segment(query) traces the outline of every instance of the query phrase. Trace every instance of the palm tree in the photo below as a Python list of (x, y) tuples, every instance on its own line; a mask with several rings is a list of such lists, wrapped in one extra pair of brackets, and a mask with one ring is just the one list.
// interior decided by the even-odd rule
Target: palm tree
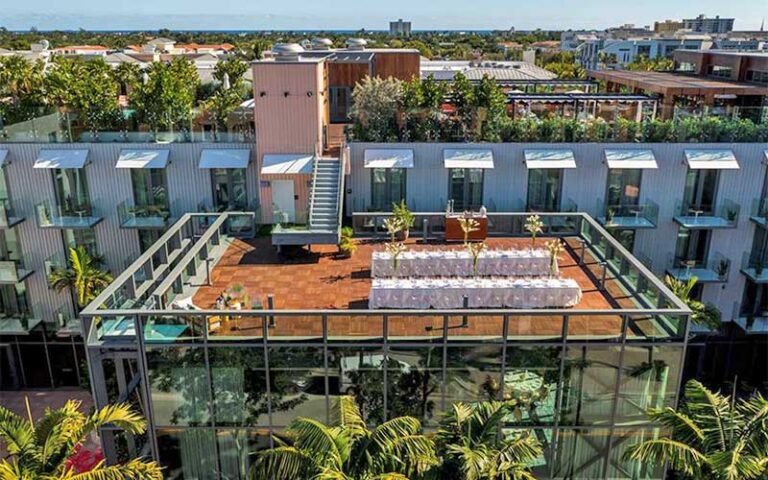
[(437, 463), (433, 441), (420, 433), (421, 423), (414, 417), (397, 417), (382, 423), (372, 430), (368, 429), (353, 398), (340, 396), (336, 421), (332, 427), (315, 420), (307, 418), (299, 418), (293, 421), (286, 431), (284, 440), (276, 438), (279, 446), (271, 450), (259, 452), (252, 473), (254, 479), (287, 480), (291, 479), (346, 480), (406, 480), (412, 476), (419, 476)]
[(135, 459), (123, 464), (107, 466), (102, 462), (89, 472), (76, 472), (68, 462), (79, 446), (90, 433), (106, 425), (115, 426), (130, 434), (142, 434), (145, 430), (145, 422), (139, 415), (132, 411), (129, 405), (125, 404), (104, 407), (87, 416), (80, 412), (80, 401), (69, 400), (62, 408), (55, 410), (47, 409), (43, 417), (36, 422), (31, 419), (25, 419), (0, 406), (0, 438), (10, 456), (0, 462), (0, 480), (52, 480), (56, 479), (79, 480), (121, 480), (125, 479), (146, 480), (162, 480), (161, 468), (155, 463)]
[(735, 393), (729, 397), (711, 391), (694, 379), (686, 384), (684, 402), (678, 410), (670, 408), (647, 410), (648, 417), (670, 432), (668, 436), (644, 441), (629, 448), (624, 459), (638, 461), (654, 466), (665, 464), (686, 479), (746, 480), (768, 477), (768, 401), (757, 392), (748, 400), (736, 398)]
[(438, 446), (438, 457), (442, 458), (440, 477), (461, 480), (531, 480), (535, 478), (528, 469), (528, 465), (541, 454), (541, 448), (537, 441), (528, 431), (507, 437), (499, 434), (506, 417), (514, 413), (515, 408), (511, 403), (493, 402), (483, 402), (475, 404), (456, 403), (441, 424), (435, 439)]
[(696, 324), (704, 326), (716, 331), (721, 327), (721, 313), (717, 308), (710, 304), (704, 303), (690, 297), (692, 290), (698, 282), (698, 278), (694, 276), (685, 281), (679, 280), (667, 275), (664, 281), (674, 295), (684, 302), (692, 310), (691, 321)]
[(112, 282), (112, 275), (98, 267), (98, 260), (91, 256), (83, 246), (69, 249), (70, 264), (69, 268), (54, 269), (49, 275), (49, 282), (56, 291), (71, 290), (76, 298), (78, 307), (83, 308), (96, 298), (100, 292)]

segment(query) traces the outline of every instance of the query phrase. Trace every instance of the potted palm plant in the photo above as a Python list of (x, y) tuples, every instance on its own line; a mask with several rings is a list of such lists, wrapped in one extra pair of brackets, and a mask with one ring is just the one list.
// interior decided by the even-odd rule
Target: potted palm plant
[(353, 237), (353, 229), (348, 226), (342, 228), (340, 238), (338, 245), (339, 251), (339, 256), (343, 258), (350, 258), (356, 251), (358, 247), (356, 242)]
[(407, 240), (409, 236), (409, 229), (415, 224), (415, 217), (411, 211), (408, 208), (404, 200), (399, 203), (393, 203), (393, 208), (392, 212), (395, 219), (399, 221), (401, 225), (401, 229), (398, 233), (398, 240), (403, 241)]

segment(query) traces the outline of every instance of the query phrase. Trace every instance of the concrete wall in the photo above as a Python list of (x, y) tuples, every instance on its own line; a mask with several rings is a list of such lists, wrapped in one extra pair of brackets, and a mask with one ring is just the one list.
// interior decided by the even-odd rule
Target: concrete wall
[[(199, 203), (212, 204), (212, 184), (209, 171), (197, 168), (201, 149), (253, 148), (252, 144), (145, 144), (96, 143), (90, 144), (0, 144), (0, 149), (9, 151), (5, 171), (11, 201), (17, 216), (23, 216), (26, 220), (15, 228), (19, 237), (25, 266), (35, 272), (26, 280), (29, 300), (35, 314), (46, 320), (53, 320), (52, 313), (61, 308), (73, 313), (73, 305), (68, 294), (54, 292), (48, 288), (44, 267), (45, 261), (53, 256), (63, 258), (66, 253), (61, 230), (38, 228), (34, 205), (54, 198), (52, 172), (47, 169), (33, 169), (40, 149), (89, 149), (88, 163), (85, 168), (91, 200), (97, 213), (104, 218), (94, 229), (98, 248), (112, 273), (117, 274), (124, 268), (126, 260), (134, 258), (139, 254), (138, 232), (134, 229), (120, 229), (116, 205), (125, 200), (133, 201), (130, 171), (114, 168), (122, 148), (161, 148), (170, 150), (169, 163), (166, 170), (169, 198), (174, 216), (197, 210)], [(258, 171), (253, 159), (246, 170), (249, 201), (258, 200)]]
[[(598, 215), (598, 202), (604, 200), (608, 171), (603, 155), (604, 148), (648, 148), (654, 151), (660, 169), (644, 171), (641, 182), (640, 203), (651, 201), (659, 205), (658, 228), (637, 231), (634, 253), (650, 260), (650, 266), (655, 273), (662, 275), (674, 253), (677, 237), (678, 227), (673, 218), (678, 202), (682, 199), (687, 168), (684, 162), (684, 149), (729, 148), (733, 150), (741, 168), (721, 172), (717, 202), (729, 199), (741, 205), (741, 212), (736, 229), (714, 230), (711, 237), (710, 256), (718, 251), (731, 260), (731, 270), (726, 284), (705, 284), (703, 298), (716, 304), (726, 319), (731, 319), (735, 304), (741, 300), (746, 280), (739, 270), (743, 254), (751, 250), (755, 227), (749, 219), (753, 201), (760, 197), (766, 175), (766, 144), (506, 144), (482, 144), (482, 148), (490, 148), (494, 151), (495, 169), (486, 170), (483, 195), (485, 206), (494, 211), (520, 211), (526, 198), (528, 173), (524, 161), (524, 150), (536, 148), (568, 148), (574, 151), (578, 168), (564, 171), (562, 197), (563, 201), (571, 199), (578, 205), (578, 209), (594, 216)], [(347, 193), (346, 213), (367, 210), (371, 199), (371, 172), (363, 167), (364, 150), (368, 148), (410, 148), (414, 150), (414, 168), (408, 171), (406, 186), (407, 202), (413, 211), (444, 211), (448, 190), (448, 172), (443, 166), (443, 149), (457, 148), (457, 144), (426, 143), (394, 144), (352, 143), (350, 147), (351, 171), (346, 183)]]

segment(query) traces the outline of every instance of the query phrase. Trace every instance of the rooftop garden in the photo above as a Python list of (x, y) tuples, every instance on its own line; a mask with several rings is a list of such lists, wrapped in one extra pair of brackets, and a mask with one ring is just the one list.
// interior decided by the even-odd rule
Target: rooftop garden
[(178, 57), (169, 62), (152, 62), (144, 71), (135, 63), (125, 63), (112, 67), (100, 58), (92, 59), (57, 57), (46, 67), (40, 62), (31, 62), (19, 56), (0, 57), (0, 141), (117, 141), (127, 139), (129, 132), (144, 133), (135, 140), (158, 141), (171, 134), (181, 139), (190, 139), (194, 133), (206, 133), (213, 141), (234, 132), (241, 133), (237, 138), (244, 138), (252, 127), (252, 122), (235, 118), (242, 102), (250, 96), (250, 89), (243, 77), (248, 67), (246, 63), (236, 59), (218, 62), (213, 73), (214, 81), (202, 86), (195, 65), (184, 57)]
[(555, 114), (545, 118), (531, 117), (513, 119), (508, 116), (506, 96), (494, 80), (487, 77), (474, 84), (459, 73), (452, 84), (446, 84), (430, 78), (405, 82), (394, 79), (367, 78), (357, 86), (353, 93), (352, 126), (349, 136), (351, 141), (370, 142), (581, 142), (636, 142), (659, 143), (734, 142), (768, 142), (768, 122), (758, 123), (749, 119), (727, 119), (713, 116), (684, 118), (673, 120), (653, 120), (637, 121), (621, 118), (611, 121), (600, 118), (564, 118)]

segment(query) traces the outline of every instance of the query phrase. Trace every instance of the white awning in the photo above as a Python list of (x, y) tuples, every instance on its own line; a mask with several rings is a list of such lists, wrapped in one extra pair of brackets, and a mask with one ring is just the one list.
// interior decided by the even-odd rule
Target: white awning
[(119, 169), (161, 169), (166, 168), (168, 162), (169, 150), (165, 149), (122, 149), (115, 167)]
[(444, 149), (444, 168), (467, 168), (490, 169), (494, 168), (493, 152), (489, 149)]
[(60, 150), (46, 149), (41, 149), (33, 167), (34, 168), (59, 169), (78, 169), (84, 167), (89, 153), (87, 149)]
[(764, 153), (765, 159), (767, 163), (768, 161), (768, 150), (765, 150)]
[(312, 173), (314, 155), (301, 154), (264, 154), (261, 169), (261, 174), (293, 174)]
[(657, 169), (658, 165), (653, 151), (649, 149), (605, 149), (604, 152), (607, 165), (609, 169)]
[(412, 149), (366, 149), (364, 152), (364, 168), (413, 168), (414, 164), (414, 153)]
[(700, 150), (685, 150), (685, 158), (690, 169), (740, 169), (739, 165), (733, 151), (728, 149), (704, 149)]
[(0, 168), (4, 167), (6, 163), (6, 161), (9, 151), (4, 149), (0, 149)]
[(200, 156), (199, 165), (199, 169), (212, 169), (216, 168), (229, 169), (246, 169), (250, 159), (250, 149), (203, 149)]
[(526, 165), (528, 169), (570, 169), (577, 168), (573, 151), (569, 149), (526, 149), (524, 152)]

